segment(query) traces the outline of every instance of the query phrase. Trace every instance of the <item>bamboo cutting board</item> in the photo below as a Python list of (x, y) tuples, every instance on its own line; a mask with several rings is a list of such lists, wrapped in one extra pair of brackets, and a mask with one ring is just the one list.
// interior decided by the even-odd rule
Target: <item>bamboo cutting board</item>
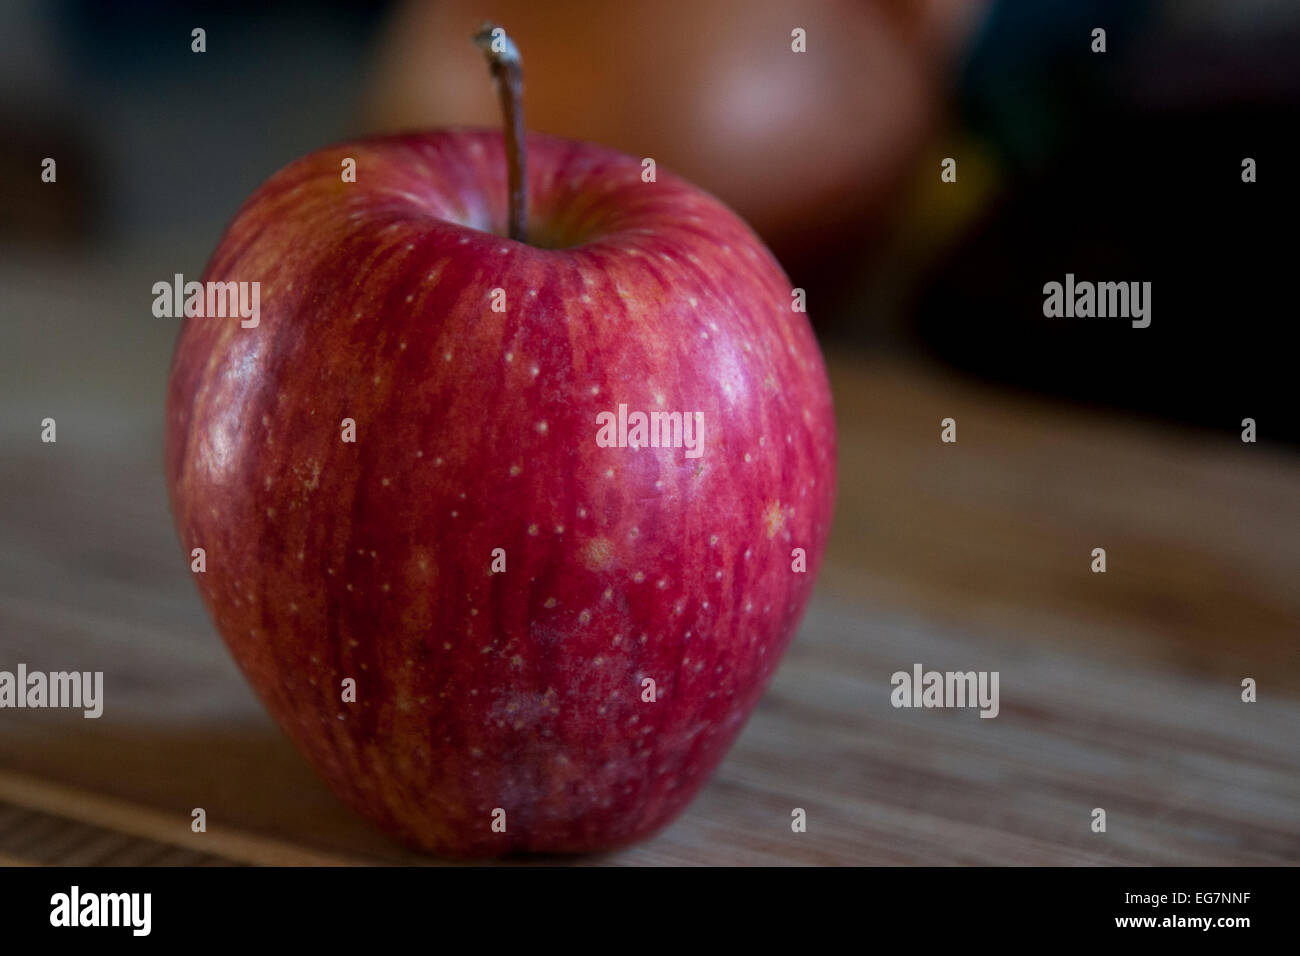
[[(840, 503), (827, 563), (802, 631), (734, 750), (689, 810), (659, 838), (582, 862), (611, 864), (1294, 864), (1300, 857), (1300, 460), (1265, 446), (1136, 423), (954, 382), (918, 366), (845, 360), (831, 364), (841, 431)], [(135, 865), (436, 863), (395, 843), (338, 803), (259, 708), (206, 619), (171, 529), (162, 482), (157, 421), (111, 421), (87, 408), (59, 420), (59, 443), (42, 446), (30, 421), (3, 420), (6, 454), (0, 462), (0, 668), (104, 670), (107, 707), (98, 721), (58, 711), (0, 711), (0, 863)], [(893, 709), (889, 676), (916, 663), (930, 670), (999, 670), (1001, 713), (990, 721), (971, 711)], [(938, 442), (943, 417), (958, 420), (958, 443)], [(1089, 571), (1093, 547), (1107, 549), (1107, 574)], [(1244, 677), (1259, 681), (1258, 703), (1240, 701)], [(191, 810), (206, 810), (207, 833), (190, 832)], [(1092, 809), (1107, 810), (1107, 833), (1092, 833)], [(791, 832), (792, 809), (807, 811), (807, 833)]]

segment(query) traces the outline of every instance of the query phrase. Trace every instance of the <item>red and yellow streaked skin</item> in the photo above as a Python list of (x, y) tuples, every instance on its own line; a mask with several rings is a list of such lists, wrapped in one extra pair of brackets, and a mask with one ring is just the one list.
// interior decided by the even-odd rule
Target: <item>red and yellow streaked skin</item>
[[(530, 237), (551, 249), (505, 239), (505, 166), (499, 132), (456, 130), (355, 142), (317, 152), (280, 171), (250, 198), (227, 229), (202, 279), (261, 282), (260, 324), (242, 329), (238, 319), (187, 318), (178, 341), (168, 390), (166, 471), (182, 546), (206, 549), (206, 573), (193, 575), (222, 636), (266, 706), (339, 795), (368, 817), (423, 849), (453, 857), (599, 850), (636, 840), (665, 825), (685, 806), (727, 752), (797, 629), (827, 540), (834, 498), (835, 440), (830, 394), (821, 357), (805, 315), (791, 310), (791, 283), (749, 228), (715, 200), (659, 169), (656, 183), (642, 182), (642, 162), (592, 145), (529, 136)], [(693, 460), (680, 448), (598, 448), (596, 415), (622, 403), (634, 410), (703, 412), (705, 450)], [(792, 549), (807, 551), (807, 573), (792, 572)], [(356, 159), (356, 183), (342, 182), (342, 160)], [(342, 680), (356, 680), (357, 702), (342, 702)], [(505, 549), (506, 572), (491, 573), (495, 548)], [(356, 442), (342, 441), (343, 418), (356, 421)], [(506, 832), (491, 829), (494, 809), (506, 810)], [(505, 312), (492, 311), (492, 289), (505, 290)], [(643, 701), (643, 679), (654, 679), (657, 700)]]

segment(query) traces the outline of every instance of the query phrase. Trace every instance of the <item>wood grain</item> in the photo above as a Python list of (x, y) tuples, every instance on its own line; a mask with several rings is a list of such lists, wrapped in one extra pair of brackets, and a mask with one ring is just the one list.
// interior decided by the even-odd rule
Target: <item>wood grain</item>
[[(567, 862), (610, 864), (1295, 864), (1300, 855), (1300, 461), (1264, 446), (1129, 421), (953, 381), (925, 367), (847, 358), (831, 366), (841, 430), (840, 504), (827, 563), (803, 630), (738, 744), (708, 787), (676, 823), (654, 840), (612, 854)], [(0, 668), (104, 670), (108, 703), (98, 721), (54, 711), (0, 711), (0, 863), (433, 863), (376, 831), (337, 802), (260, 710), (205, 617), (172, 533), (162, 485), (157, 422), (110, 419), (90, 407), (60, 419), (58, 444), (40, 445), (30, 421), (0, 418), (6, 453), (0, 463)], [(1002, 713), (991, 721), (967, 711), (893, 709), (889, 675), (916, 662), (935, 669), (998, 670)], [(958, 443), (939, 443), (940, 418), (958, 419)], [(1090, 573), (1091, 548), (1107, 548), (1108, 573)], [(1259, 681), (1259, 703), (1240, 702), (1240, 680)], [(1108, 833), (1089, 832), (1093, 807), (1108, 811)], [(205, 808), (209, 832), (191, 833), (190, 811)], [(790, 832), (794, 807), (808, 811), (808, 832)]]

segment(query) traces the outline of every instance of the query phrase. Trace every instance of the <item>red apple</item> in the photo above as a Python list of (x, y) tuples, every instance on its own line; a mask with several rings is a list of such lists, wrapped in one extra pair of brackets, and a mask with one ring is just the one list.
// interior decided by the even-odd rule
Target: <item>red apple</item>
[[(749, 228), (717, 201), (665, 172), (643, 183), (641, 160), (580, 142), (528, 137), (531, 245), (507, 238), (504, 139), (496, 132), (468, 129), (358, 141), (313, 153), (277, 173), (248, 200), (223, 235), (203, 280), (260, 282), (260, 322), (189, 317), (177, 345), (168, 391), (166, 473), (183, 548), (205, 548), (206, 570), (193, 576), (233, 656), (273, 715), (342, 799), (406, 840), (444, 856), (483, 857), (518, 851), (590, 851), (637, 840), (668, 823), (724, 757), (797, 629), (826, 542), (834, 499), (835, 435), (824, 364), (804, 313), (793, 311), (791, 282)], [(597, 415), (630, 411), (702, 412), (702, 454), (679, 447), (601, 447)], [(356, 160), (356, 183), (341, 181), (344, 159)], [(343, 419), (355, 421), (355, 442), (344, 441)], [(806, 572), (795, 571), (794, 548), (806, 552)], [(355, 702), (344, 700), (347, 678), (355, 680)]]

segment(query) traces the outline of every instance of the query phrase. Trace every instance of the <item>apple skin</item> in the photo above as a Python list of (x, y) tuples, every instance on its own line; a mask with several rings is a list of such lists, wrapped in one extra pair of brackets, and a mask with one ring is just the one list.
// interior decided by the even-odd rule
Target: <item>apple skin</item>
[[(551, 249), (505, 239), (505, 161), (499, 132), (461, 129), (360, 141), (318, 151), (277, 172), (241, 208), (212, 255), (203, 280), (261, 282), (261, 315), (256, 329), (227, 318), (186, 318), (179, 336), (168, 386), (165, 460), (173, 513), (184, 549), (205, 548), (206, 571), (193, 577), (234, 658), (271, 713), (338, 795), (363, 814), (414, 845), (451, 858), (602, 850), (646, 837), (681, 811), (726, 754), (796, 631), (821, 561), (833, 510), (836, 449), (831, 397), (821, 356), (805, 315), (791, 310), (791, 283), (751, 230), (718, 201), (660, 169), (657, 183), (643, 183), (641, 161), (586, 143), (529, 136), (530, 236)], [(632, 410), (702, 411), (704, 454), (689, 460), (681, 448), (599, 448), (595, 415), (624, 403)], [(341, 181), (343, 158), (356, 159), (357, 182)], [(807, 573), (792, 571), (792, 549), (806, 550)], [(342, 702), (344, 678), (356, 679), (356, 702)], [(495, 548), (505, 549), (506, 572), (490, 571)], [(342, 419), (355, 420), (356, 442), (342, 441)], [(491, 310), (495, 288), (505, 289), (506, 311)], [(495, 809), (506, 811), (505, 833), (491, 827)], [(656, 682), (656, 700), (643, 701), (644, 679)]]

